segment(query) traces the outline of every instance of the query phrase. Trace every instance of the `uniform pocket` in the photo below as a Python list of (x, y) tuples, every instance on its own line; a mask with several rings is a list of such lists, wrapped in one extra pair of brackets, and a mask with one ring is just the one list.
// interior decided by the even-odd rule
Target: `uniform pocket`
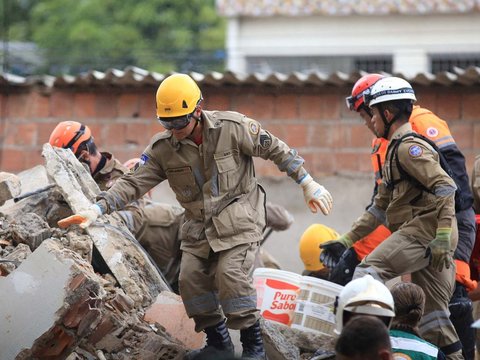
[(190, 219), (183, 223), (180, 229), (180, 238), (183, 242), (184, 240), (188, 241), (193, 242), (200, 240), (206, 239), (204, 226), (203, 222), (201, 222)]
[(228, 237), (248, 231), (254, 230), (256, 226), (255, 223), (255, 211), (248, 202), (237, 199), (222, 210), (217, 216), (213, 216), (212, 219), (213, 223), (219, 237), (220, 238)]
[(187, 166), (188, 167), (184, 167), (169, 169), (166, 170), (166, 173), (170, 186), (175, 193), (177, 198), (180, 202), (189, 202), (194, 200), (200, 190), (196, 183), (191, 167)]
[(219, 188), (221, 192), (227, 192), (231, 188), (235, 186), (238, 180), (238, 176), (236, 171), (238, 167), (238, 155), (237, 151), (233, 150), (229, 150), (223, 152), (214, 154), (214, 158), (218, 172), (218, 178)]

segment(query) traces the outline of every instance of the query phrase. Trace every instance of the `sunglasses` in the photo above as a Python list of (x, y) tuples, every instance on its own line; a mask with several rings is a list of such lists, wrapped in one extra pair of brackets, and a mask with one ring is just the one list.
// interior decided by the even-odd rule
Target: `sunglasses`
[(157, 118), (159, 122), (165, 129), (170, 130), (180, 130), (186, 127), (190, 122), (192, 118), (192, 114), (186, 114), (188, 115), (178, 117), (168, 118), (168, 120), (157, 117)]

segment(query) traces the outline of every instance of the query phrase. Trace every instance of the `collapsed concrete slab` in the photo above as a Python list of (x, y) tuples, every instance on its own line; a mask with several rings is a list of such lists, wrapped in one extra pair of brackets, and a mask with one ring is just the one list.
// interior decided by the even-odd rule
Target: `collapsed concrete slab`
[[(160, 291), (170, 289), (155, 264), (150, 260), (145, 251), (116, 214), (111, 215), (105, 215), (98, 221), (85, 230), (91, 237), (96, 248), (108, 267), (124, 290), (135, 302), (139, 306), (145, 306), (151, 304)], [(70, 150), (55, 148), (45, 143), (42, 154), (46, 161), (47, 173), (57, 185), (65, 200), (75, 213), (89, 208), (100, 190), (87, 171), (78, 161)], [(138, 272), (138, 268), (142, 269), (142, 275)]]

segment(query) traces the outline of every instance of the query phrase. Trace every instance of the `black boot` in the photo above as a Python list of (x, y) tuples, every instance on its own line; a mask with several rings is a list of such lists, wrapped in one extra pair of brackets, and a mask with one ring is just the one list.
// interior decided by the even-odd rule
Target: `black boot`
[(189, 352), (185, 359), (189, 360), (198, 359), (198, 360), (205, 359), (210, 359), (214, 356), (217, 356), (223, 354), (227, 354), (234, 355), (234, 346), (232, 342), (227, 328), (224, 319), (223, 321), (214, 326), (205, 328), (204, 331), (207, 336), (207, 342), (205, 347), (201, 349)]
[(263, 343), (260, 326), (260, 322), (258, 320), (255, 324), (248, 328), (240, 331), (240, 339), (242, 343), (243, 349), (242, 358), (249, 359), (266, 359), (266, 355)]

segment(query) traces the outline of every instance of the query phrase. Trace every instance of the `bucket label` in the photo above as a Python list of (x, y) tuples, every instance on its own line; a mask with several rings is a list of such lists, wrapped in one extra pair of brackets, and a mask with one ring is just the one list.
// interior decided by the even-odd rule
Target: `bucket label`
[(263, 317), (270, 320), (282, 323), (286, 325), (290, 325), (292, 321), (295, 309), (299, 286), (277, 280), (267, 279), (264, 285), (263, 298), (261, 302), (260, 310)]

